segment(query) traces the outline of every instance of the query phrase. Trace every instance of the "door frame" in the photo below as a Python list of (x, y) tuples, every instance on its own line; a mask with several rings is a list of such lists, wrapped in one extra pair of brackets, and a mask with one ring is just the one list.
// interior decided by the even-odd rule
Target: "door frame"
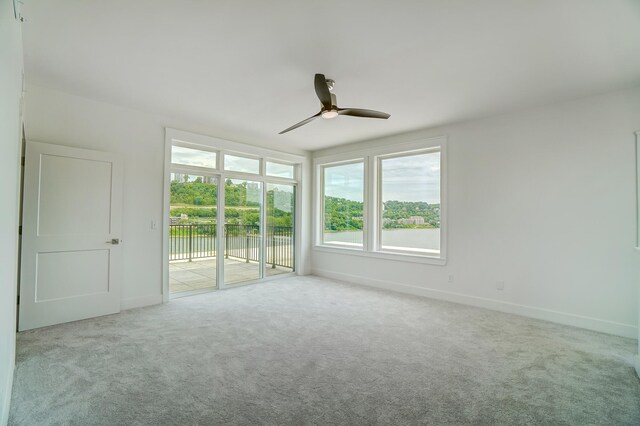
[[(291, 184), (295, 185), (294, 237), (294, 272), (269, 277), (264, 276), (266, 237), (261, 238), (261, 258), (260, 265), (262, 278), (232, 285), (233, 288), (256, 283), (269, 281), (299, 274), (300, 257), (302, 252), (299, 235), (302, 216), (302, 184), (303, 168), (306, 160), (304, 156), (277, 151), (203, 135), (196, 134), (169, 128), (165, 128), (163, 215), (162, 220), (163, 243), (162, 256), (162, 292), (163, 302), (167, 303), (171, 298), (169, 282), (169, 224), (171, 172), (176, 169), (196, 175), (206, 175), (218, 178), (217, 216), (218, 236), (224, 219), (225, 204), (223, 186), (227, 179), (244, 179), (262, 183), (261, 235), (266, 233), (266, 183)], [(216, 152), (216, 169), (182, 165), (177, 166), (171, 164), (171, 149), (173, 145), (188, 147)], [(225, 171), (223, 167), (224, 154), (238, 155), (260, 159), (260, 170), (258, 174)], [(293, 179), (265, 176), (265, 161), (295, 165), (295, 174)], [(224, 281), (224, 256), (216, 255), (217, 289), (222, 290), (226, 288)], [(217, 238), (217, 253), (224, 253), (224, 238)], [(189, 292), (189, 295), (201, 292)]]

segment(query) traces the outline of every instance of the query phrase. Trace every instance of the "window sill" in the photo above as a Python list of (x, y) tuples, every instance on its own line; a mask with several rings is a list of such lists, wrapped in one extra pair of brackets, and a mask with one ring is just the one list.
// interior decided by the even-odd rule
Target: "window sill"
[(429, 256), (387, 252), (379, 251), (371, 252), (360, 249), (322, 245), (317, 245), (312, 248), (316, 251), (338, 254), (351, 255), (356, 256), (395, 261), (426, 264), (444, 266), (447, 262), (446, 258)]

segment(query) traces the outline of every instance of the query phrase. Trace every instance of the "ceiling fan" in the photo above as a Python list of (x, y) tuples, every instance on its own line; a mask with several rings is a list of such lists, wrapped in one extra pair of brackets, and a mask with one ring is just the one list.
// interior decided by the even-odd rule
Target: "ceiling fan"
[(385, 119), (389, 118), (390, 114), (373, 110), (353, 108), (338, 108), (337, 105), (336, 95), (331, 92), (335, 84), (334, 80), (328, 79), (322, 74), (315, 74), (314, 83), (316, 93), (321, 103), (321, 110), (316, 114), (278, 133), (281, 134), (286, 133), (310, 122), (320, 116), (326, 119), (331, 119), (340, 115), (344, 115), (357, 117)]

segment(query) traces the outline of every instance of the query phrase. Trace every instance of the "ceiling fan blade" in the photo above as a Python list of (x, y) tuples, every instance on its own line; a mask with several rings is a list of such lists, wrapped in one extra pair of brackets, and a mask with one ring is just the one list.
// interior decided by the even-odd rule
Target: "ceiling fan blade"
[(331, 94), (327, 85), (326, 79), (323, 74), (315, 74), (314, 84), (316, 93), (318, 97), (325, 110), (332, 110), (332, 101)]
[(338, 115), (345, 115), (349, 116), (369, 118), (388, 119), (390, 116), (390, 114), (378, 111), (365, 109), (349, 108), (338, 108)]
[(279, 134), (283, 134), (290, 131), (302, 126), (310, 122), (321, 115), (321, 112), (318, 112), (318, 113), (298, 123), (297, 123), (290, 127), (280, 132), (279, 133)]

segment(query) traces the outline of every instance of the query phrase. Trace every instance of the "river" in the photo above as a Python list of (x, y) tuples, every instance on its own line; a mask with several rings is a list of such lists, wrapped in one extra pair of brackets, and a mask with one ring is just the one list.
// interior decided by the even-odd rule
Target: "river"
[[(382, 245), (385, 246), (438, 250), (440, 249), (440, 228), (416, 229), (399, 228), (401, 229), (382, 229)], [(329, 242), (333, 241), (337, 242), (362, 243), (362, 232), (354, 231), (347, 231), (345, 232), (325, 233), (325, 242)]]

